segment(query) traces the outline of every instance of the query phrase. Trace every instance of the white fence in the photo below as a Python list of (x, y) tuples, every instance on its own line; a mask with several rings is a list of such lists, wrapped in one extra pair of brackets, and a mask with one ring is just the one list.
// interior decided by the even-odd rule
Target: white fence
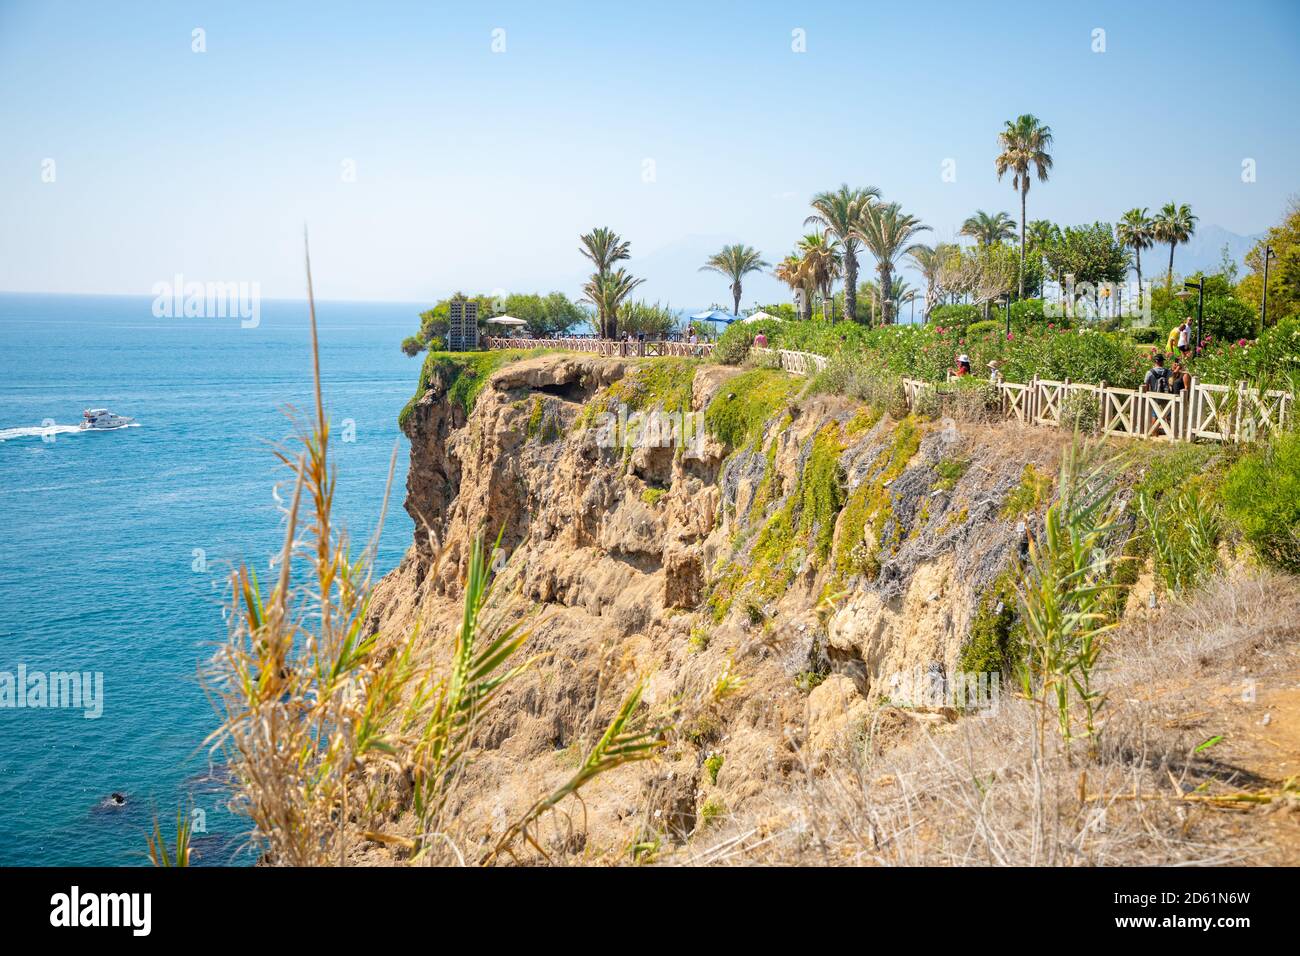
[(789, 372), (797, 374), (808, 374), (824, 370), (828, 361), (826, 357), (813, 353), (780, 349), (772, 349), (764, 347), (752, 347), (750, 352), (755, 352), (765, 356), (775, 356), (777, 366)]
[[(1193, 376), (1190, 387), (1178, 394), (1162, 393), (1092, 384), (1034, 378), (1030, 383), (997, 383), (1004, 417), (1028, 424), (1072, 427), (1068, 410), (1086, 411), (1076, 396), (1085, 396), (1081, 401), (1096, 404), (1098, 428), (1103, 435), (1174, 441), (1193, 441), (1200, 439), (1223, 441), (1251, 440), (1260, 432), (1272, 432), (1284, 426), (1294, 412), (1294, 395), (1280, 391), (1259, 391), (1240, 383), (1235, 387), (1203, 383)], [(912, 408), (923, 391), (932, 389), (940, 400), (947, 390), (941, 385), (904, 378), (904, 392), (908, 406)]]
[[(1069, 409), (1078, 410), (1079, 397), (1096, 405), (1098, 428), (1105, 435), (1176, 441), (1214, 440), (1219, 441), (1251, 440), (1261, 432), (1272, 432), (1283, 427), (1294, 413), (1294, 396), (1288, 392), (1256, 390), (1240, 382), (1236, 387), (1202, 383), (1193, 376), (1190, 387), (1177, 395), (1093, 384), (1035, 378), (1029, 383), (997, 382), (1003, 417), (1028, 424), (1071, 427)], [(619, 357), (677, 356), (698, 357), (710, 355), (714, 346), (710, 343), (653, 341), (635, 342), (590, 338), (521, 339), (488, 337), (487, 348), (555, 348)], [(809, 374), (825, 369), (827, 357), (800, 351), (754, 347), (751, 351), (776, 358), (776, 366), (795, 374)], [(908, 408), (914, 408), (922, 393), (932, 389), (940, 400), (948, 392), (944, 385), (904, 377), (903, 388)]]

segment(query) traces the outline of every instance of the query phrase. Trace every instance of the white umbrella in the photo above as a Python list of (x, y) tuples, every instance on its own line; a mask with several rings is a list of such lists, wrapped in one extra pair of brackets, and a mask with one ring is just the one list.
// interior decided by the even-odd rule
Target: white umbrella
[(770, 314), (760, 310), (747, 317), (743, 321), (747, 323), (769, 320), (782, 321), (779, 317)]
[(514, 327), (527, 326), (527, 321), (506, 315), (492, 317), (486, 320), (486, 324), (495, 324)]

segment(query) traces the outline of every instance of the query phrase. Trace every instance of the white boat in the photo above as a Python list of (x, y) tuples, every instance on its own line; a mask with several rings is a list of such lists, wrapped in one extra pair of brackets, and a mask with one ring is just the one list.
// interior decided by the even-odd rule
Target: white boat
[(83, 420), (78, 427), (83, 430), (93, 429), (98, 430), (105, 430), (123, 427), (133, 422), (133, 418), (121, 416), (103, 408), (85, 410), (83, 414)]

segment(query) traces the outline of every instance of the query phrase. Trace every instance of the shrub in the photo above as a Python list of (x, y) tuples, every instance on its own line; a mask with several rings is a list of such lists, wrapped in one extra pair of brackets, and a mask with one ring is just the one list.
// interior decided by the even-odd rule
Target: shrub
[(947, 304), (938, 306), (931, 310), (928, 324), (948, 328), (963, 329), (983, 319), (983, 311), (979, 306), (964, 304)]
[(1300, 573), (1300, 433), (1290, 432), (1280, 436), (1269, 444), (1242, 457), (1229, 470), (1221, 489), (1227, 515), (1242, 529), (1244, 536), (1263, 562), (1292, 573)]
[(743, 447), (761, 436), (764, 427), (775, 411), (787, 398), (798, 381), (784, 372), (768, 369), (754, 369), (737, 376), (724, 384), (705, 411), (705, 422), (708, 430), (730, 448)]
[(1142, 345), (1163, 344), (1164, 337), (1159, 329), (1152, 326), (1135, 326), (1127, 330), (1129, 338), (1135, 343)]
[(966, 332), (967, 336), (972, 337), (997, 333), (1005, 328), (1005, 323), (994, 319), (982, 320), (973, 323), (966, 328)]

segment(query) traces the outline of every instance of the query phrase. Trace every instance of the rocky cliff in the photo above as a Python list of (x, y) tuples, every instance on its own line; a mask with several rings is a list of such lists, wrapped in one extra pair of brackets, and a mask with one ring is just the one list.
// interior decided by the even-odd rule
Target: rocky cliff
[(909, 417), (900, 409), (874, 409), (838, 396), (809, 395), (806, 381), (775, 370), (744, 370), (680, 360), (631, 361), (552, 353), (507, 364), (479, 383), (470, 410), (450, 397), (459, 371), (451, 365), (433, 374), (403, 424), (412, 446), (405, 507), (419, 528), (404, 562), (378, 585), (370, 613), (385, 633), (419, 625), (438, 654), (460, 613), (458, 598), (472, 536), (500, 539), (499, 580), (513, 615), (531, 619), (530, 651), (542, 659), (510, 689), (487, 734), (488, 754), (474, 765), (462, 813), (486, 832), (566, 774), (631, 682), (647, 677), (646, 705), (677, 728), (662, 760), (621, 769), (585, 793), (584, 825), (573, 829), (583, 852), (618, 852), (630, 845), (684, 844), (719, 814), (775, 812), (776, 795), (844, 743), (883, 747), (904, 719), (880, 720), (880, 701), (898, 694), (898, 674), (951, 674), (1000, 662), (1008, 640), (1009, 575), (1055, 474), (1061, 438), (1043, 431), (996, 429)]

